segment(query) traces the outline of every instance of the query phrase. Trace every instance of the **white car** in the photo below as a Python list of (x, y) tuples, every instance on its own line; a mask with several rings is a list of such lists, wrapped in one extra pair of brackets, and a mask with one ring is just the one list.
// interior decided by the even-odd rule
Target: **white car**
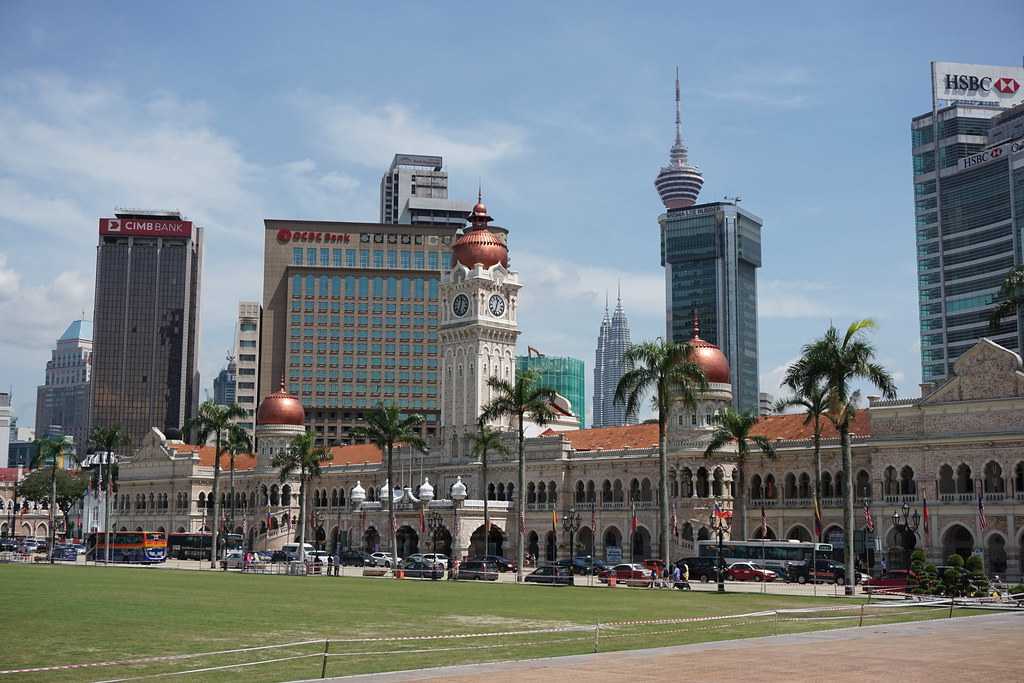
[[(388, 568), (391, 568), (392, 564), (392, 556), (390, 553), (380, 552), (375, 552), (370, 554), (376, 566), (380, 566)], [(401, 563), (403, 558), (398, 557), (398, 563)]]
[(437, 553), (428, 553), (426, 554), (422, 554), (421, 558), (423, 562), (443, 565), (446, 570), (449, 564), (449, 559), (446, 555)]
[(225, 554), (221, 561), (222, 568), (227, 569), (244, 569), (244, 557), (245, 553), (241, 550), (228, 550)]
[(329, 553), (325, 551), (314, 551), (306, 554), (306, 562), (319, 562), (325, 565), (328, 563)]

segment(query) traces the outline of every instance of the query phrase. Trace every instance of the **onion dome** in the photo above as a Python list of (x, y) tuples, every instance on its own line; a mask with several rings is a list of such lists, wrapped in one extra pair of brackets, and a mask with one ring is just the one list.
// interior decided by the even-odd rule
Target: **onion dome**
[(501, 238), (489, 230), (487, 223), (493, 220), (487, 213), (486, 205), (482, 201), (482, 194), (478, 194), (478, 202), (474, 207), (468, 219), (471, 224), (452, 246), (453, 254), (453, 266), (456, 261), (470, 269), (478, 263), (487, 268), (499, 263), (508, 268), (508, 251), (507, 246)]
[[(384, 484), (380, 488), (378, 492), (379, 494), (378, 500), (383, 504), (387, 499), (389, 495), (389, 490), (391, 489), (390, 484), (387, 479)], [(394, 500), (394, 491), (391, 491), (392, 500)]]
[(434, 497), (434, 488), (430, 483), (427, 476), (419, 488), (418, 496), (420, 500), (429, 503)]
[(357, 480), (356, 484), (350, 491), (350, 501), (357, 506), (365, 501), (366, 497), (365, 489), (361, 486), (361, 482)]
[(462, 481), (461, 476), (458, 476), (456, 482), (451, 489), (451, 498), (455, 501), (463, 501), (467, 496), (467, 487)]
[(675, 88), (676, 120), (676, 134), (674, 143), (670, 150), (670, 159), (668, 164), (660, 169), (655, 181), (655, 187), (666, 209), (677, 209), (689, 207), (695, 203), (703, 185), (703, 176), (698, 168), (688, 163), (688, 151), (682, 140), (680, 108), (680, 91), (677, 67)]
[(258, 407), (256, 419), (256, 425), (279, 425), (304, 426), (305, 413), (301, 403), (298, 398), (290, 394), (286, 389), (282, 380), (279, 390), (265, 397)]
[(698, 314), (694, 310), (692, 339), (688, 342), (691, 349), (689, 360), (699, 366), (709, 383), (731, 384), (731, 375), (729, 363), (724, 353), (714, 344), (700, 338), (700, 323)]

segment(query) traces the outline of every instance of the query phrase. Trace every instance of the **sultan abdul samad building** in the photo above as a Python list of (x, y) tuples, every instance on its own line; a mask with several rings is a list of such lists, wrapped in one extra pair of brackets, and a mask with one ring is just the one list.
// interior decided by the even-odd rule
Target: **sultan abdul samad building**
[[(520, 280), (517, 272), (509, 269), (506, 236), (489, 228), (486, 207), (476, 204), (469, 227), (454, 241), (452, 265), (440, 282), (441, 425), (428, 454), (397, 449), (394, 486), (387, 485), (381, 453), (372, 445), (335, 446), (320, 478), (309, 483), (310, 540), (332, 551), (337, 545), (375, 550), (388, 547), (385, 498), (393, 494), (398, 512), (398, 554), (432, 551), (434, 539), (420, 521), (438, 512), (444, 524), (435, 533), (437, 550), (462, 557), (483, 552), (483, 497), (487, 496), (492, 517), (491, 551), (512, 555), (518, 531), (514, 507), (516, 471), (514, 456), (490, 455), (487, 486), (464, 443), (489, 395), (488, 377), (514, 378)], [(858, 513), (857, 551), (870, 567), (886, 557), (891, 568), (904, 564), (910, 548), (922, 547), (936, 563), (952, 552), (982, 552), (990, 572), (1020, 576), (1024, 521), (1024, 364), (1017, 354), (984, 339), (957, 360), (952, 376), (917, 399), (872, 402), (856, 416), (852, 441)], [(649, 424), (564, 431), (561, 423), (526, 442), (528, 468), (524, 536), (528, 552), (542, 561), (569, 556), (567, 533), (552, 530), (552, 509), (562, 518), (573, 507), (581, 516), (575, 552), (610, 559), (641, 559), (658, 554), (657, 425)], [(671, 520), (673, 558), (692, 555), (697, 540), (711, 538), (706, 521), (716, 498), (726, 510), (733, 506), (738, 476), (731, 453), (704, 457), (715, 413), (732, 401), (729, 364), (720, 348), (702, 339), (696, 320), (691, 331), (694, 359), (704, 370), (710, 385), (696, 411), (671, 415), (669, 439)], [(122, 465), (113, 521), (117, 529), (198, 530), (210, 528), (213, 449), (171, 440), (154, 427), (131, 463)], [(270, 463), (274, 454), (304, 429), (305, 410), (298, 399), (283, 389), (266, 396), (258, 408), (256, 458), (237, 457), (233, 511), (226, 472), (221, 481), (226, 523), (254, 548), (277, 548), (296, 537), (299, 521), (298, 479), (282, 483)], [(810, 540), (813, 528), (810, 429), (799, 414), (763, 417), (756, 430), (776, 442), (779, 458), (762, 463), (756, 458), (746, 472), (749, 530), (760, 537), (763, 508), (769, 537)], [(842, 543), (842, 498), (845, 487), (836, 433), (827, 428), (823, 445), (824, 542)], [(891, 514), (905, 503), (918, 512), (927, 498), (930, 526), (901, 534), (892, 527)], [(863, 498), (869, 499), (876, 532), (864, 534)], [(984, 504), (985, 520), (979, 514), (979, 495)]]

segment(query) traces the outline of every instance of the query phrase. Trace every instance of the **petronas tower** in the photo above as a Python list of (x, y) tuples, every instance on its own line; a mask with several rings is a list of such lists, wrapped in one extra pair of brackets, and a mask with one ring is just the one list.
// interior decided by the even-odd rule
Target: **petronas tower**
[(625, 404), (615, 404), (614, 399), (616, 387), (623, 373), (623, 355), (630, 344), (630, 334), (628, 321), (622, 307), (620, 293), (614, 312), (610, 318), (607, 303), (601, 323), (595, 354), (593, 412), (592, 427), (616, 426), (627, 424), (635, 424), (638, 420), (634, 418), (627, 420), (625, 414)]

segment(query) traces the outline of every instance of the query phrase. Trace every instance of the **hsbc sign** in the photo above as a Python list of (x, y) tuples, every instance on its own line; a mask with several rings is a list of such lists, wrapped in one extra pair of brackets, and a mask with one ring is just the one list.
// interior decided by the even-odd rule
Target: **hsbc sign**
[(958, 169), (962, 171), (971, 168), (1007, 157), (1011, 157), (1015, 158), (1024, 153), (1024, 141), (1019, 141), (1008, 142), (962, 158), (958, 162)]
[(101, 218), (99, 222), (99, 234), (103, 236), (129, 236), (191, 238), (193, 223), (190, 221), (135, 218)]
[(933, 62), (933, 91), (936, 102), (951, 103), (955, 102), (1001, 108), (1009, 108), (1024, 102), (1024, 68)]

